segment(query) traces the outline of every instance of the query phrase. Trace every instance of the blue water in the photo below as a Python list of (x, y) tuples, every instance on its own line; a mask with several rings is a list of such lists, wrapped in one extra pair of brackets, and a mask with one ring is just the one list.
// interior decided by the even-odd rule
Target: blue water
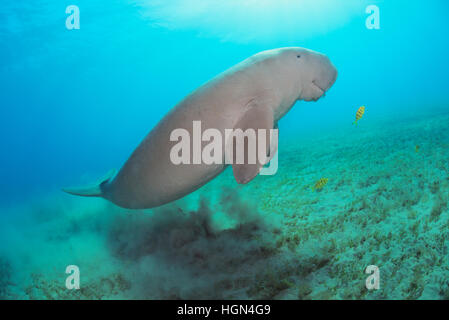
[[(412, 118), (421, 119), (449, 112), (448, 79), (449, 62), (448, 3), (444, 1), (345, 1), (344, 5), (337, 1), (294, 1), (230, 1), (219, 5), (212, 1), (130, 1), (126, 0), (98, 1), (77, 0), (72, 2), (80, 8), (80, 30), (67, 30), (65, 24), (67, 3), (53, 1), (5, 0), (0, 5), (0, 131), (2, 156), (0, 160), (0, 206), (3, 221), (13, 221), (12, 215), (30, 206), (39, 207), (39, 199), (46, 199), (46, 208), (52, 207), (50, 198), (57, 198), (58, 203), (76, 201), (75, 207), (85, 199), (74, 199), (60, 194), (60, 188), (100, 176), (112, 168), (119, 168), (142, 139), (170, 108), (190, 92), (209, 79), (251, 55), (263, 50), (289, 46), (299, 46), (325, 53), (339, 70), (338, 79), (325, 98), (315, 103), (299, 102), (279, 123), (281, 137), (323, 139), (343, 130), (352, 122), (359, 106), (366, 105), (364, 134), (368, 135), (385, 126), (375, 123), (386, 123), (393, 129), (396, 123)], [(375, 3), (380, 9), (380, 30), (367, 30), (365, 7)], [(21, 254), (3, 253), (14, 267)], [(20, 236), (8, 245), (20, 247)], [(171, 297), (161, 292), (150, 297)], [(131, 296), (124, 294), (121, 298), (140, 297), (137, 292)], [(13, 298), (32, 298), (18, 293)], [(18, 288), (27, 280), (16, 280)], [(441, 155), (447, 154), (442, 141)], [(436, 130), (432, 135), (439, 136), (443, 131)], [(5, 228), (2, 238), (9, 239)], [(447, 202), (447, 194), (443, 192), (443, 202)]]

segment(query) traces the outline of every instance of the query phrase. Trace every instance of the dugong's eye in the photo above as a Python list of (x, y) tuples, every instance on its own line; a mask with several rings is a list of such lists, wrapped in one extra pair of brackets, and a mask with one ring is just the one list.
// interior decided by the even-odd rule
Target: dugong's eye
[(297, 58), (301, 58), (301, 54), (300, 56), (298, 53)]

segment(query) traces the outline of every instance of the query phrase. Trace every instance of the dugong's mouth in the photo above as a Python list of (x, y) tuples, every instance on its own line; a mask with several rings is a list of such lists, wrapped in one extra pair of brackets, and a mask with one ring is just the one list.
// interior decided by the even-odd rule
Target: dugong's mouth
[(312, 83), (320, 92), (321, 90), (322, 95), (325, 95), (326, 90), (319, 86), (315, 81), (316, 80), (312, 81)]
[(319, 85), (315, 81), (312, 81), (312, 85), (314, 93), (312, 98), (311, 99), (311, 100), (316, 101), (325, 96), (325, 94), (326, 90), (324, 89)]

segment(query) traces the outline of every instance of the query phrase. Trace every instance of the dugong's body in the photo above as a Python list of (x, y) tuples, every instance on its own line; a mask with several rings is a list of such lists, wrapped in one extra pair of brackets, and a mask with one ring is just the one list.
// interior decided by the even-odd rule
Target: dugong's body
[[(66, 189), (68, 193), (84, 196), (100, 196), (124, 208), (152, 208), (176, 200), (194, 191), (221, 173), (227, 167), (224, 162), (217, 164), (174, 164), (170, 158), (171, 149), (178, 142), (169, 140), (171, 133), (176, 129), (186, 129), (193, 137), (193, 121), (201, 121), (201, 131), (211, 128), (217, 129), (224, 135), (225, 129), (241, 128), (270, 129), (276, 126), (279, 119), (299, 100), (316, 101), (334, 84), (338, 72), (326, 56), (303, 48), (292, 47), (261, 52), (247, 59), (209, 81), (183, 99), (154, 127), (132, 154), (115, 176), (108, 177), (92, 188)], [(233, 165), (234, 175), (238, 183), (246, 183), (258, 174), (260, 166), (249, 165)]]

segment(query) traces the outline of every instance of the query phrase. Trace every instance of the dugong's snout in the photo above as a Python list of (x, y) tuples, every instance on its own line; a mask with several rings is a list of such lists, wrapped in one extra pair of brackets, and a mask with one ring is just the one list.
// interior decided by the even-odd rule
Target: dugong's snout
[(304, 90), (301, 98), (306, 101), (316, 101), (325, 95), (326, 92), (332, 87), (336, 80), (338, 75), (337, 68), (333, 64), (329, 58), (325, 55), (318, 53), (313, 52), (310, 57), (310, 70), (309, 68), (310, 81)]
[(335, 82), (337, 78), (338, 74), (337, 68), (335, 67), (331, 61), (327, 56), (323, 56), (325, 61), (323, 63), (323, 76), (318, 76), (316, 82), (319, 86), (322, 86), (322, 89), (325, 91), (329, 90), (333, 85)]

